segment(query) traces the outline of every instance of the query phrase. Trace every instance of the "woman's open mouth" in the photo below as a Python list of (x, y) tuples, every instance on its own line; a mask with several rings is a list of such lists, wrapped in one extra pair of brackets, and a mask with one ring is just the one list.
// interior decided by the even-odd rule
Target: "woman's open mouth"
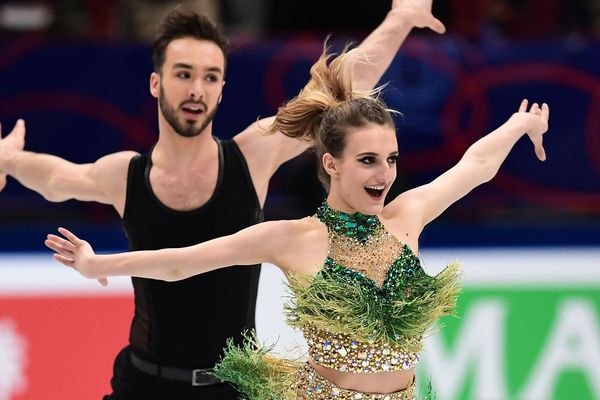
[(384, 185), (378, 185), (376, 186), (365, 186), (365, 191), (373, 198), (377, 200), (381, 199), (383, 195), (385, 187)]

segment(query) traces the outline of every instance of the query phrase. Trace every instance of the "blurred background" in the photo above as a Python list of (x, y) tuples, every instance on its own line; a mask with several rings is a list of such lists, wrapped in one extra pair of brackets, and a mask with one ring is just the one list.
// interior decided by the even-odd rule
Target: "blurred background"
[[(426, 265), (433, 270), (455, 258), (465, 264), (465, 293), (459, 304), (459, 318), (446, 321), (447, 328), (435, 337), (420, 373), (438, 389), (440, 399), (600, 399), (600, 0), (446, 0), (434, 2), (434, 14), (445, 23), (448, 32), (443, 36), (415, 29), (384, 76), (386, 103), (403, 114), (397, 120), (400, 153), (398, 179), (390, 195), (428, 182), (457, 162), (470, 143), (503, 123), (517, 108), (522, 98), (551, 104), (550, 132), (544, 137), (548, 161), (538, 162), (528, 141), (520, 140), (495, 179), (456, 204), (423, 232), (421, 252)], [(54, 154), (78, 163), (92, 162), (103, 155), (122, 150), (148, 151), (157, 138), (156, 103), (147, 90), (152, 67), (150, 45), (161, 17), (177, 3), (214, 18), (231, 38), (232, 44), (223, 102), (215, 119), (214, 134), (229, 139), (261, 116), (271, 116), (282, 102), (294, 96), (308, 79), (308, 69), (321, 52), (323, 38), (331, 32), (333, 48), (341, 49), (348, 41), (359, 42), (384, 19), (391, 1), (201, 0), (177, 2), (150, 0), (1, 1), (0, 6), (0, 121), (5, 136), (19, 117), (27, 121), (26, 150)], [(51, 203), (10, 179), (0, 199), (0, 399), (36, 399), (49, 392), (61, 399), (99, 398), (108, 388), (112, 358), (126, 342), (132, 309), (130, 283), (117, 279), (107, 291), (54, 266), (42, 244), (46, 234), (60, 225), (69, 227), (103, 251), (124, 250), (128, 244), (117, 215), (111, 207), (94, 203)], [(309, 152), (283, 166), (272, 180), (265, 210), (266, 219), (296, 218), (312, 214), (325, 196), (314, 174), (315, 159)], [(280, 311), (263, 309), (282, 278), (267, 267), (263, 276), (259, 314), (264, 337), (278, 339)]]

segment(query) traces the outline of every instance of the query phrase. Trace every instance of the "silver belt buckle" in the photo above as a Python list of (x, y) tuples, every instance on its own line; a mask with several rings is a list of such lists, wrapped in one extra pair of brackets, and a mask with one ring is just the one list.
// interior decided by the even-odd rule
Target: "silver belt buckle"
[(192, 372), (192, 386), (202, 386), (203, 384), (202, 382), (198, 382), (198, 378), (201, 376), (204, 371), (203, 369), (193, 369)]
[(203, 369), (195, 369), (193, 370), (192, 371), (192, 386), (203, 386), (203, 384), (202, 382), (198, 382), (198, 378), (201, 376), (204, 371)]

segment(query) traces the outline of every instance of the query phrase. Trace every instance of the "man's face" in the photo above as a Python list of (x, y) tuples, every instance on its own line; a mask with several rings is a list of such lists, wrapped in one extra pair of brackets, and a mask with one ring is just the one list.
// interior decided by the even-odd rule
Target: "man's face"
[(165, 51), (165, 61), (160, 74), (153, 73), (151, 79), (151, 91), (159, 100), (160, 113), (177, 134), (187, 137), (192, 137), (198, 135), (210, 125), (216, 113), (222, 94), (225, 61), (223, 53), (219, 47), (213, 42), (191, 38), (181, 38), (171, 41)]

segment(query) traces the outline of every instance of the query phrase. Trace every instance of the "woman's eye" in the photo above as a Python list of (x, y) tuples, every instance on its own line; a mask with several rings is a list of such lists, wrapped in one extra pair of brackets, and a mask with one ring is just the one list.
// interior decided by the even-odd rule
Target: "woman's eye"
[(388, 163), (393, 164), (395, 164), (397, 162), (398, 156), (392, 156), (387, 159)]
[(359, 161), (364, 164), (373, 164), (375, 162), (375, 158), (373, 157), (366, 157), (359, 159)]

